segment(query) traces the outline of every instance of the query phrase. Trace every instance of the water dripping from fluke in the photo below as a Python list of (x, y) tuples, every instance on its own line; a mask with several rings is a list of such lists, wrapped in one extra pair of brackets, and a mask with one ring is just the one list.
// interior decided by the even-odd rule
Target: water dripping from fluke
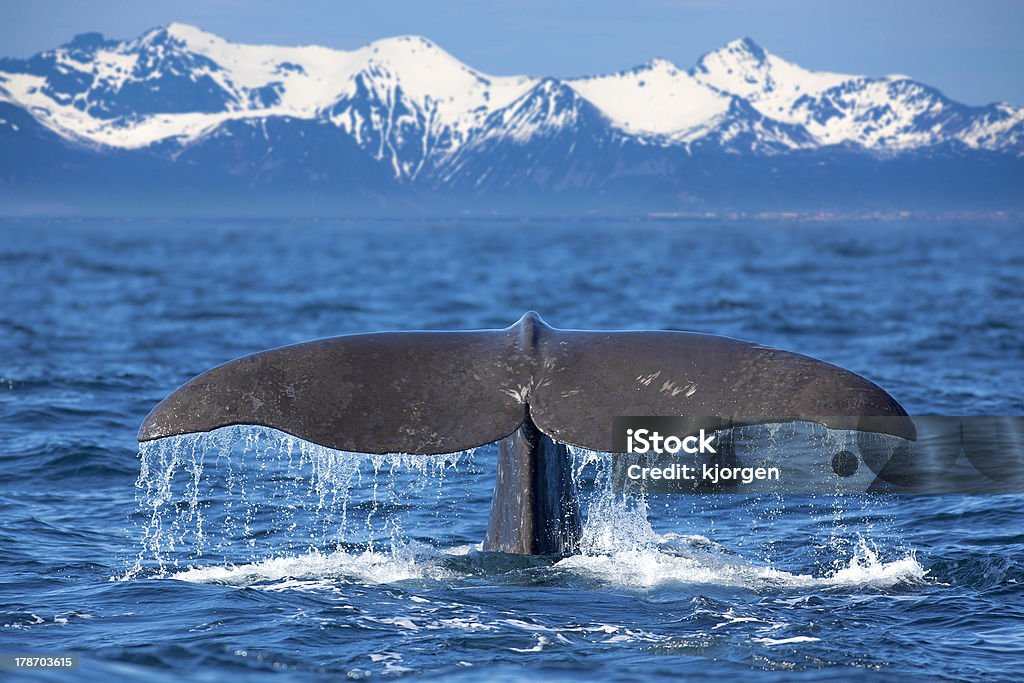
[(353, 453), (326, 448), (266, 427), (232, 426), (207, 432), (170, 437), (140, 444), (140, 473), (136, 483), (136, 509), (131, 521), (137, 531), (140, 549), (124, 577), (165, 576), (198, 562), (238, 563), (302, 552), (347, 551), (360, 547), (371, 553), (382, 551), (398, 556), (408, 544), (401, 512), (439, 502), (448, 471), (472, 470), (474, 449), (440, 456)]
[[(524, 556), (485, 553), (480, 543), (447, 544), (431, 537), (459, 522), (460, 512), (475, 499), (489, 469), (476, 463), (495, 457), (493, 446), (479, 449), (439, 456), (352, 453), (325, 448), (266, 427), (231, 426), (206, 433), (171, 437), (142, 444), (135, 516), (140, 548), (121, 579), (160, 578), (277, 590), (291, 589), (340, 590), (347, 584), (372, 585), (409, 581), (450, 583), (481, 578), (491, 580), (576, 582), (643, 591), (662, 586), (703, 584), (754, 590), (873, 588), (881, 589), (924, 581), (926, 572), (911, 552), (887, 559), (863, 537), (831, 544), (828, 566), (821, 573), (791, 572), (776, 568), (770, 559), (748, 559), (715, 543), (707, 534), (657, 533), (651, 523), (651, 502), (658, 493), (626, 493), (617, 488), (617, 455), (576, 447), (567, 448), (571, 486), (579, 493), (582, 521), (578, 552), (537, 564)], [(832, 502), (832, 526), (841, 531), (844, 503)], [(832, 445), (846, 444), (848, 437), (840, 434)], [(852, 500), (851, 507), (864, 506), (864, 500)], [(762, 521), (772, 522), (770, 509)]]

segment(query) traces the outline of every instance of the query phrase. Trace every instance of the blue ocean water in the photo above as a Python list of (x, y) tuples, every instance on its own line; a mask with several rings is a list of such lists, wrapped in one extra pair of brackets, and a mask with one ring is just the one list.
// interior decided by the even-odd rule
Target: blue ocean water
[(326, 451), (258, 429), (228, 429), (201, 440), (156, 443), (140, 455), (134, 436), (143, 417), (166, 393), (204, 369), (240, 355), (316, 337), (377, 330), (503, 328), (532, 308), (557, 328), (685, 329), (740, 337), (812, 355), (866, 375), (917, 414), (1024, 415), (1024, 238), (1017, 223), (927, 223), (773, 224), (618, 222), (596, 218), (567, 221), (266, 222), (196, 221), (9, 221), (0, 228), (0, 653), (81, 653), (78, 671), (2, 673), (13, 680), (323, 680), (408, 677), (447, 680), (890, 680), (1019, 680), (1024, 677), (1024, 499), (1018, 496), (616, 496), (607, 490), (603, 462), (578, 452), (575, 462), (587, 515), (583, 553), (563, 560), (480, 553), (494, 475), (495, 447), (442, 458), (369, 457)]

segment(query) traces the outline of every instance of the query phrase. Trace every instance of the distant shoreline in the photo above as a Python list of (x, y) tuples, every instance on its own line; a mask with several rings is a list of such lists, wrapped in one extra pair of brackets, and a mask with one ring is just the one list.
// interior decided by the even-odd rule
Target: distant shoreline
[(752, 212), (733, 211), (683, 212), (650, 212), (634, 214), (619, 214), (607, 212), (549, 213), (527, 214), (472, 212), (435, 214), (367, 213), (307, 215), (299, 213), (274, 213), (240, 214), (211, 212), (177, 215), (166, 214), (154, 206), (153, 213), (99, 212), (70, 212), (50, 211), (5, 213), (0, 208), (0, 223), (11, 223), (38, 221), (72, 222), (101, 220), (127, 222), (219, 221), (332, 222), (367, 221), (410, 223), (474, 221), (490, 223), (511, 222), (621, 222), (654, 223), (689, 222), (698, 223), (751, 223), (952, 222), (1024, 222), (1024, 211), (946, 211), (942, 212), (898, 211), (829, 212), (825, 211), (774, 211)]

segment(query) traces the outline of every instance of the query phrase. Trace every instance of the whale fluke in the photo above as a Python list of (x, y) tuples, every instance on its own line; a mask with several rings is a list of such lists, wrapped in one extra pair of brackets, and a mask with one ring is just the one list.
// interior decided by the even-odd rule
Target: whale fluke
[(434, 454), (456, 452), (499, 440), (514, 432), (526, 417), (525, 403), (518, 395), (515, 334), (506, 330), (475, 332), (425, 332), (358, 334), (303, 343), (257, 353), (220, 365), (192, 379), (158, 404), (143, 422), (137, 439), (141, 441), (241, 424), (272, 427), (308, 441), (339, 450), (369, 453), (411, 453)]
[(857, 429), (914, 439), (914, 426), (900, 405), (883, 389), (854, 373), (810, 357), (729, 338), (697, 333), (662, 331), (597, 332), (553, 329), (531, 311), (508, 329), (464, 332), (389, 332), (343, 336), (282, 347), (233, 360), (201, 374), (166, 397), (145, 419), (137, 437), (141, 441), (241, 424), (269, 426), (326, 447), (365, 453), (398, 452), (432, 454), (455, 452), (500, 440), (516, 431), (529, 414), (540, 431), (558, 441), (600, 451), (612, 451), (611, 418), (626, 415), (678, 416), (693, 419), (694, 430), (753, 422), (758, 418), (820, 422), (831, 429)]
[(169, 395), (145, 418), (137, 438), (142, 441), (242, 424), (267, 426), (330, 448), (355, 452), (436, 454), (455, 452), (502, 440), (501, 472), (494, 496), (487, 547), (510, 552), (568, 552), (578, 536), (578, 509), (564, 482), (540, 487), (564, 467), (564, 444), (613, 453), (612, 419), (619, 416), (672, 416), (684, 418), (692, 431), (766, 422), (816, 421), (832, 429), (853, 429), (915, 439), (915, 426), (901, 406), (879, 386), (849, 371), (806, 356), (720, 336), (672, 331), (581, 331), (553, 329), (531, 311), (508, 329), (462, 332), (390, 332), (342, 336), (283, 347), (240, 358), (204, 372)]

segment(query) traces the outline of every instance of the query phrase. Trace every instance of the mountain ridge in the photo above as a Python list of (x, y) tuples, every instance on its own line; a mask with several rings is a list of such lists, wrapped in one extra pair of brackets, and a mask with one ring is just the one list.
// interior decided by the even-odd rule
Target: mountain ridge
[[(815, 166), (828, 168), (838, 182), (874, 187), (879, 180), (856, 175), (868, 167), (880, 179), (897, 163), (911, 171), (910, 186), (934, 172), (917, 167), (939, 158), (946, 169), (933, 193), (945, 202), (957, 182), (981, 171), (990, 176), (999, 202), (1016, 206), (1011, 189), (1020, 184), (1024, 153), (1024, 108), (1002, 103), (973, 107), (953, 101), (937, 89), (900, 75), (878, 77), (809, 71), (766, 50), (747, 37), (705, 54), (688, 70), (660, 57), (616, 73), (573, 78), (490, 75), (470, 67), (419, 35), (386, 38), (350, 51), (314, 46), (285, 47), (234, 43), (190, 25), (173, 23), (121, 42), (95, 33), (80, 34), (67, 43), (24, 60), (0, 59), (0, 102), (29, 116), (12, 125), (0, 114), (0, 149), (34, 149), (57, 162), (42, 168), (9, 155), (0, 166), (0, 198), (57, 181), (74, 191), (76, 171), (104, 175), (131, 192), (143, 181), (125, 169), (151, 168), (169, 189), (185, 187), (200, 158), (211, 181), (238, 185), (239, 196), (294, 186), (283, 177), (346, 178), (345, 196), (395, 197), (422, 203), (443, 195), (456, 205), (464, 198), (485, 201), (512, 188), (550, 197), (571, 191), (615, 201), (640, 196), (662, 208), (744, 202), (728, 194), (729, 181), (797, 199), (801, 178), (813, 177)], [(306, 151), (309, 137), (336, 156)], [(878, 188), (884, 201), (898, 200), (898, 188)], [(921, 204), (932, 190), (907, 194), (912, 204)], [(750, 174), (784, 174), (777, 181)], [(750, 196), (755, 203), (779, 198)]]

